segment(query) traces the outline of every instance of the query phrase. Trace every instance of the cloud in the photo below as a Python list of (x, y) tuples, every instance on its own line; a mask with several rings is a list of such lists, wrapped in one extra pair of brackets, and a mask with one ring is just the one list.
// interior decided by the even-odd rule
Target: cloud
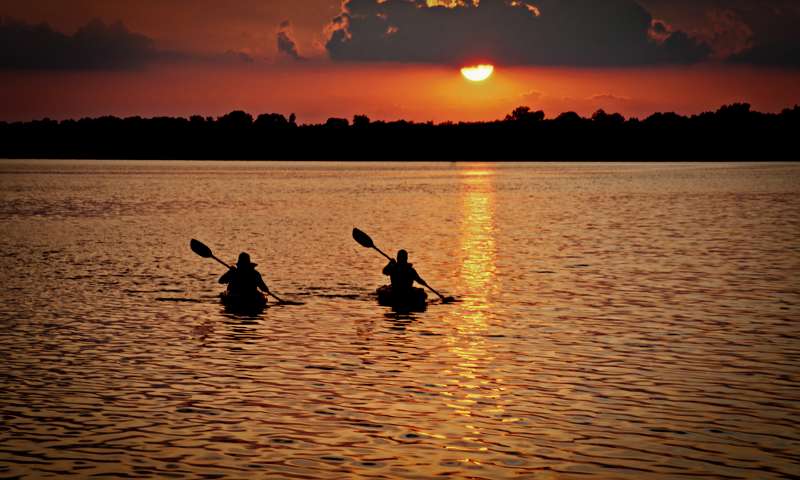
[(714, 59), (729, 61), (733, 63), (785, 67), (800, 67), (800, 31), (796, 28), (800, 21), (800, 1), (791, 0), (638, 0), (657, 16), (670, 19), (670, 23), (700, 39), (712, 47)]
[(10, 19), (2, 18), (0, 22), (0, 69), (9, 70), (13, 69), (94, 70), (108, 69), (112, 70), (138, 68), (158, 58), (163, 54), (156, 50), (151, 39), (143, 35), (131, 32), (120, 22), (107, 25), (99, 20), (94, 20), (79, 29), (71, 36), (56, 31), (46, 24), (32, 25)]
[(277, 36), (277, 44), (278, 52), (294, 60), (304, 60), (304, 58), (300, 55), (295, 42), (292, 37), (291, 25), (289, 21), (283, 21), (280, 26)]
[(344, 0), (341, 15), (333, 19), (326, 48), (331, 58), (340, 61), (378, 61), (427, 62), (461, 64), (481, 60), (511, 65), (630, 66), (654, 64), (687, 64), (705, 60), (710, 54), (710, 48), (681, 31), (663, 32), (660, 40), (651, 35), (653, 28), (660, 29), (649, 12), (633, 0), (483, 0), (477, 2), (464, 1), (448, 6), (431, 6), (424, 0)]
[(763, 44), (755, 46), (730, 58), (731, 63), (743, 63), (762, 66), (785, 67), (800, 68), (800, 39), (792, 42), (786, 42), (770, 44)]
[(671, 32), (671, 28), (664, 22), (660, 20), (654, 20), (652, 23), (651, 32), (654, 36), (661, 37), (662, 40), (665, 40), (669, 36)]
[[(787, 67), (796, 68), (800, 67), (800, 30), (796, 29), (800, 21), (800, 5), (793, 4), (791, 5), (777, 5), (767, 10), (771, 15), (768, 21), (760, 17), (746, 17), (751, 23), (746, 24), (748, 29), (751, 33), (751, 37), (748, 47), (732, 55), (729, 60), (734, 63), (744, 63), (763, 66)], [(741, 16), (745, 16), (744, 12)]]
[(709, 10), (706, 15), (708, 25), (700, 35), (703, 35), (714, 50), (715, 57), (719, 59), (727, 59), (753, 47), (753, 29), (746, 23), (744, 14), (738, 10), (721, 8)]

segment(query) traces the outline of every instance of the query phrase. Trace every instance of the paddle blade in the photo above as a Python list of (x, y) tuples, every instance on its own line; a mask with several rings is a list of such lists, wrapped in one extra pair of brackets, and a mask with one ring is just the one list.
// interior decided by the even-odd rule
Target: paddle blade
[(210, 248), (201, 242), (193, 238), (190, 242), (190, 249), (198, 255), (205, 258), (210, 258), (214, 256)]
[(374, 244), (372, 239), (364, 232), (356, 228), (354, 228), (352, 233), (354, 240), (364, 247), (367, 248), (374, 248)]

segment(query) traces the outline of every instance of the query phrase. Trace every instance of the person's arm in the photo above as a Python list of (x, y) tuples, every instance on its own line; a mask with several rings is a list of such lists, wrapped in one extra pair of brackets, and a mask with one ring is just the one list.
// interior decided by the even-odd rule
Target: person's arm
[(264, 292), (269, 292), (268, 286), (267, 286), (262, 277), (259, 273), (257, 279), (257, 287), (263, 291)]
[(415, 281), (420, 284), (423, 285), (427, 286), (427, 284), (423, 278), (419, 276), (418, 272), (414, 269), (413, 270), (413, 275), (414, 281)]
[(391, 260), (384, 268), (382, 273), (387, 276), (391, 276), (394, 271), (396, 267), (396, 263), (395, 260)]
[(230, 267), (230, 269), (224, 274), (220, 277), (219, 282), (221, 284), (226, 284), (231, 282), (236, 271), (236, 267)]

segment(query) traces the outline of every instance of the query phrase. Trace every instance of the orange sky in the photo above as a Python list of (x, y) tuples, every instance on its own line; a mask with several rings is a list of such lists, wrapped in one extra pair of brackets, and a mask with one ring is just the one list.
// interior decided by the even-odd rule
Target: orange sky
[(197, 114), (217, 116), (240, 108), (255, 114), (268, 112), (297, 113), (299, 123), (317, 123), (333, 116), (349, 117), (364, 113), (375, 119), (406, 119), (418, 121), (488, 120), (501, 118), (519, 104), (542, 109), (551, 117), (570, 109), (587, 116), (599, 108), (642, 118), (655, 111), (673, 111), (688, 114), (716, 108), (725, 103), (747, 101), (760, 111), (778, 111), (799, 102), (800, 72), (723, 66), (671, 67), (628, 69), (498, 68), (494, 76), (484, 83), (467, 82), (455, 68), (423, 65), (371, 64), (336, 64), (326, 62), (301, 65), (190, 65), (151, 66), (141, 71), (99, 72), (48, 72), (0, 73), (1, 120), (15, 120), (110, 115), (125, 116), (188, 115)]
[[(31, 24), (48, 23), (54, 30), (70, 35), (95, 17), (107, 23), (122, 20), (129, 31), (150, 37), (158, 50), (185, 54), (185, 58), (169, 63), (150, 63), (131, 69), (17, 70), (0, 68), (0, 120), (27, 120), (47, 117), (59, 119), (101, 115), (182, 116), (197, 114), (217, 116), (239, 108), (255, 114), (267, 112), (296, 113), (301, 123), (321, 122), (332, 116), (347, 117), (364, 113), (374, 119), (447, 120), (497, 120), (521, 104), (543, 110), (551, 117), (570, 109), (587, 116), (599, 108), (641, 118), (657, 111), (674, 111), (685, 114), (717, 109), (722, 103), (750, 102), (756, 110), (775, 112), (800, 103), (800, 68), (787, 69), (759, 66), (712, 65), (617, 68), (498, 67), (494, 76), (485, 83), (473, 84), (462, 78), (456, 66), (404, 63), (352, 63), (331, 61), (323, 45), (331, 32), (325, 28), (342, 9), (342, 0), (238, 0), (234, 3), (213, 0), (0, 0), (0, 15)], [(637, 0), (656, 17), (726, 49), (737, 42), (747, 44), (775, 27), (774, 15), (800, 10), (791, 0), (763, 0), (773, 7), (756, 9), (746, 0)], [(276, 36), (283, 21), (292, 22), (288, 32), (306, 61), (295, 62), (277, 53)], [(225, 51), (244, 52), (252, 57), (252, 64), (222, 59)], [(743, 20), (750, 20), (752, 28), (740, 28)], [(737, 6), (739, 13), (722, 9)]]

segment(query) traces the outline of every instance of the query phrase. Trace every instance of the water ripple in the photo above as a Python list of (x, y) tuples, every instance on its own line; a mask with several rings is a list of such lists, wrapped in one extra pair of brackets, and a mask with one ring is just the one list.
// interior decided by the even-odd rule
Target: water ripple
[[(0, 305), (0, 478), (430, 478), (444, 475), (460, 478), (796, 478), (800, 469), (800, 343), (800, 248), (800, 171), (796, 165), (405, 165), (25, 162), (0, 164), (1, 267), (6, 287)], [(381, 281), (382, 257), (354, 245), (348, 234), (353, 225), (367, 225), (383, 249), (406, 247), (423, 276), (440, 291), (460, 296), (457, 304), (432, 303), (425, 313), (399, 314), (377, 306), (372, 291)], [(274, 292), (305, 305), (273, 307), (252, 317), (227, 314), (216, 298), (218, 266), (193, 256), (185, 244), (192, 237), (204, 238), (232, 262), (240, 250), (250, 251)]]

